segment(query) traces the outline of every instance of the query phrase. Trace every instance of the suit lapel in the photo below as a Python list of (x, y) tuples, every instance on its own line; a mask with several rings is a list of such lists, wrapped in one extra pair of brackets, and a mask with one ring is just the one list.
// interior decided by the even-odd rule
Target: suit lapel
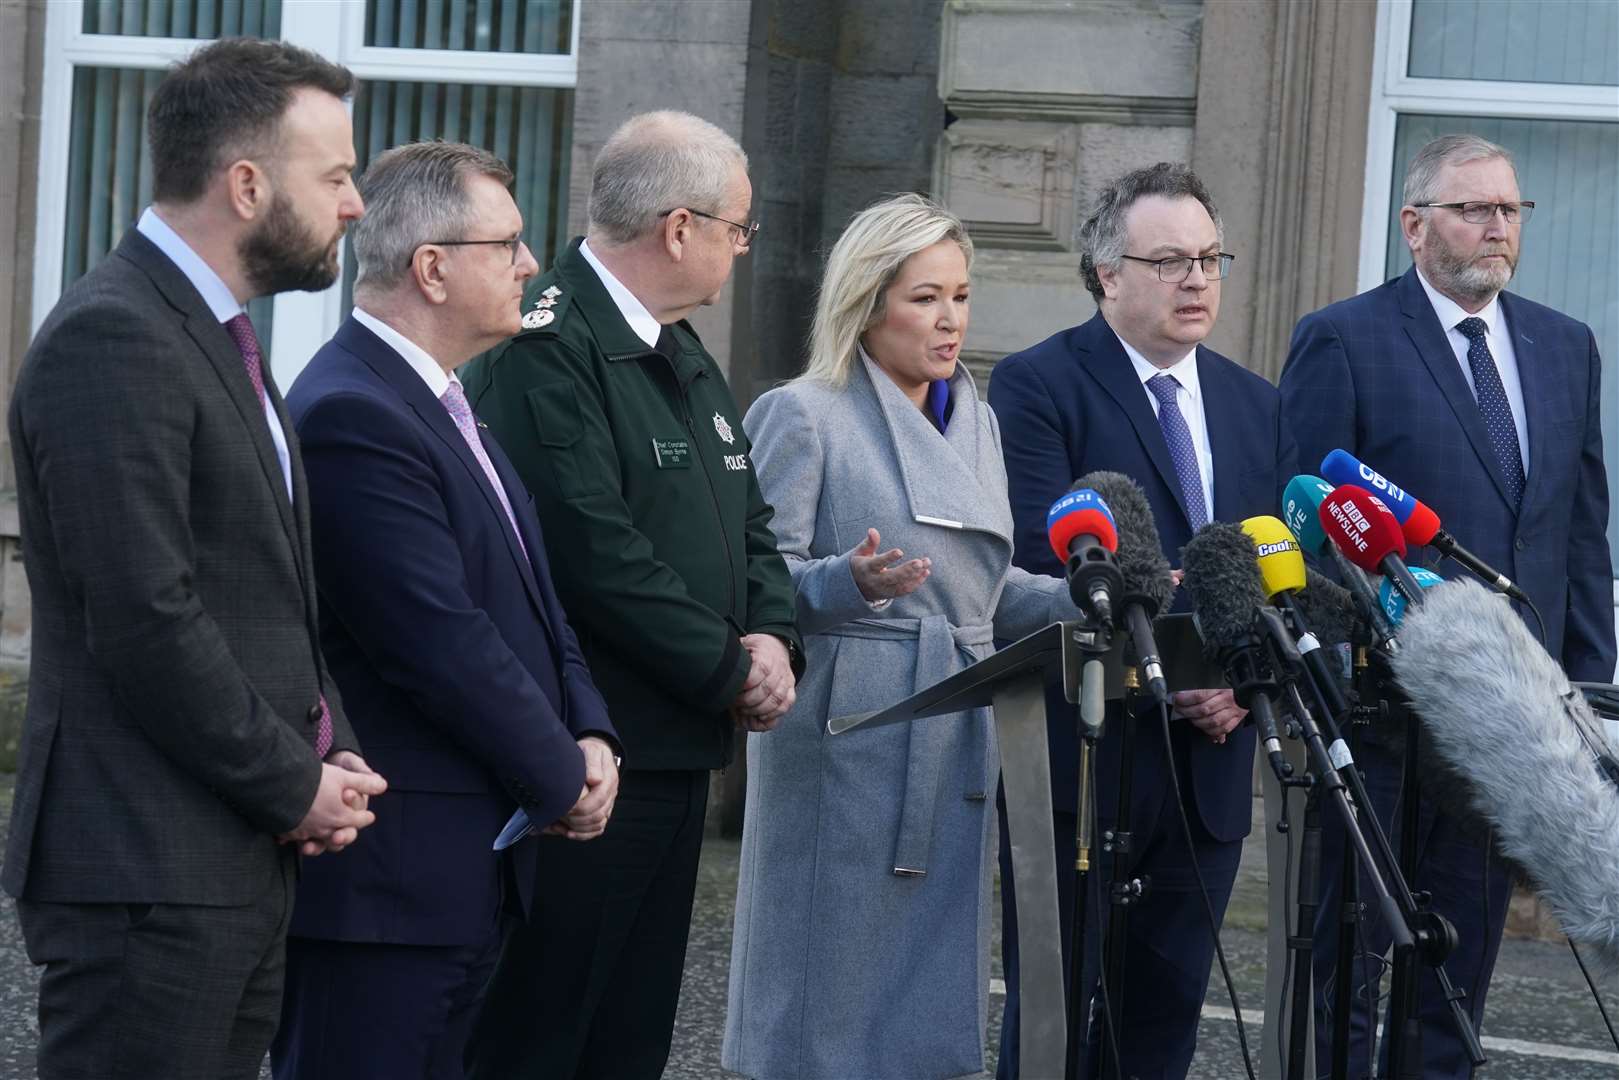
[[(1099, 313), (1086, 324), (1080, 339), (1080, 361), (1116, 403), (1133, 427), (1141, 444), (1188, 524), (1190, 519), (1181, 485), (1158, 421), (1135, 370), (1112, 328)], [(1200, 381), (1205, 366), (1200, 355), (1199, 362)], [(1219, 474), (1216, 472), (1216, 498), (1220, 491)], [(1221, 459), (1216, 446), (1216, 463)], [(1205, 414), (1210, 413), (1206, 401)]]
[(1405, 331), (1426, 367), (1450, 405), (1457, 419), (1501, 496), (1510, 508), (1513, 504), (1476, 400), (1463, 376), (1447, 336), (1413, 268), (1399, 280), (1396, 289), (1404, 319)]
[(1499, 297), (1501, 308), (1516, 356), (1518, 374), (1524, 400), (1526, 432), (1529, 454), (1526, 481), (1520, 515), (1526, 514), (1538, 487), (1532, 480), (1537, 476), (1543, 476), (1548, 449), (1546, 443), (1550, 427), (1548, 420), (1551, 389), (1562, 382), (1549, 368), (1550, 354), (1538, 342), (1544, 336), (1527, 309), (1518, 304), (1504, 291)]
[(1241, 493), (1238, 481), (1237, 464), (1240, 460), (1239, 425), (1251, 414), (1225, 372), (1206, 348), (1199, 346), (1197, 352), (1198, 379), (1212, 458), (1213, 484), (1213, 505), (1210, 509), (1210, 520), (1239, 521), (1241, 512), (1237, 504)]
[[(242, 356), (233, 340), (183, 273), (149, 240), (132, 227), (126, 234), (117, 253), (129, 259), (148, 275), (168, 302), (184, 316), (184, 329), (207, 358), (241, 418), (260, 463), (301, 574), (303, 549), (278, 457), (263, 408), (248, 377)], [(284, 435), (291, 430), (283, 413), (278, 409)], [(267, 393), (270, 380), (266, 358)]]
[[(533, 603), (543, 611), (543, 606), (531, 567), (507, 514), (482, 467), (441, 401), (435, 398), (426, 384), (394, 350), (351, 317), (339, 329), (333, 340), (363, 361), (402, 397), (424, 423), (460, 461), (482, 494), (489, 510), (495, 518)], [(524, 488), (508, 489), (508, 497), (523, 496)], [(514, 497), (514, 516), (518, 504)]]
[(990, 432), (980, 424), (976, 387), (965, 367), (959, 364), (950, 385), (955, 404), (946, 432), (941, 434), (877, 365), (858, 358), (850, 385), (869, 394), (889, 430), (911, 514), (919, 523), (987, 532), (1011, 543), (1012, 523), (1004, 492), (993, 498), (986, 493), (979, 467), (988, 460), (1000, 465)]

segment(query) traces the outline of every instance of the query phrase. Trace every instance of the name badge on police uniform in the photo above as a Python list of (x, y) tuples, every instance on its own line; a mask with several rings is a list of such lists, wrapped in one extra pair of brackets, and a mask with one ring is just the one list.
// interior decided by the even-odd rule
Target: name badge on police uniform
[(683, 438), (675, 439), (665, 439), (653, 438), (651, 441), (653, 446), (656, 466), (660, 469), (690, 468), (691, 451), (689, 441)]

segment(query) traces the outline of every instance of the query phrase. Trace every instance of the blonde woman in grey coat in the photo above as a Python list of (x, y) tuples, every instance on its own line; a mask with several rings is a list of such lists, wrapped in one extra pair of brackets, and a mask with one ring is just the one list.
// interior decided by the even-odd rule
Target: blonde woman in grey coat
[(772, 526), (794, 578), (808, 663), (795, 706), (775, 731), (748, 735), (748, 785), (723, 1064), (757, 1080), (927, 1079), (980, 1075), (984, 1064), (998, 753), (989, 709), (829, 737), (828, 717), (884, 708), (992, 653), (995, 637), (1016, 638), (1074, 613), (1064, 582), (1012, 568), (1012, 523), (997, 423), (959, 357), (968, 323), (971, 241), (957, 218), (921, 196), (904, 194), (858, 214), (832, 250), (818, 303), (808, 365), (801, 377), (760, 397), (744, 419), (763, 493), (776, 510)]

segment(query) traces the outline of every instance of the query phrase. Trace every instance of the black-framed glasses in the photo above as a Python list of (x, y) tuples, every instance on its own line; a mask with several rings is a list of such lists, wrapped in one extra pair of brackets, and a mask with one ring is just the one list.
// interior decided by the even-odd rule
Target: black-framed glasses
[[(745, 251), (749, 248), (760, 228), (760, 223), (756, 221), (745, 223), (738, 223), (722, 217), (688, 207), (684, 207), (694, 216), (717, 221), (728, 225), (737, 230), (741, 238), (732, 240), (739, 251)], [(659, 217), (666, 217), (679, 207), (660, 212)]]
[(1492, 221), (1498, 211), (1510, 225), (1528, 223), (1535, 205), (1534, 201), (1525, 200), (1515, 203), (1468, 202), (1438, 203), (1434, 202), (1412, 203), (1413, 208), (1442, 208), (1456, 211), (1467, 223), (1482, 224)]
[(423, 242), (440, 246), (467, 246), (490, 245), (504, 245), (509, 247), (511, 252), (511, 261), (510, 265), (515, 266), (518, 259), (520, 249), (526, 246), (521, 236), (504, 239), (472, 240), (468, 239), (429, 241)]
[(1235, 256), (1224, 252), (1196, 257), (1178, 256), (1155, 259), (1125, 255), (1121, 258), (1154, 266), (1160, 281), (1167, 283), (1180, 283), (1188, 280), (1194, 263), (1200, 264), (1205, 278), (1209, 280), (1219, 280), (1227, 276)]

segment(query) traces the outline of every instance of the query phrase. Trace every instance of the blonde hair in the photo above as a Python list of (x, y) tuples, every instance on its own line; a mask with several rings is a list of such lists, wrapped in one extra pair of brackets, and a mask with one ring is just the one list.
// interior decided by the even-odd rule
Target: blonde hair
[(798, 378), (840, 387), (846, 385), (855, 364), (860, 334), (883, 319), (885, 294), (908, 258), (942, 241), (951, 240), (960, 247), (970, 271), (973, 253), (972, 242), (959, 218), (925, 196), (907, 193), (884, 199), (857, 214), (835, 244), (829, 256), (815, 312), (806, 367)]

